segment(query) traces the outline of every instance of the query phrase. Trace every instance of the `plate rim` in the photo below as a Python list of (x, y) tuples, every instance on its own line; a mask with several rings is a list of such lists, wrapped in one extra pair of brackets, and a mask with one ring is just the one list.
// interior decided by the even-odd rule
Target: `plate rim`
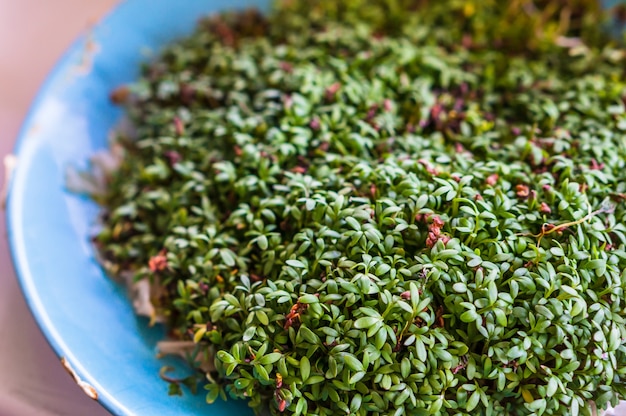
[[(36, 280), (30, 268), (26, 253), (26, 241), (23, 230), (20, 226), (22, 212), (21, 208), (25, 201), (21, 196), (23, 188), (21, 184), (29, 166), (20, 162), (24, 154), (28, 155), (28, 146), (30, 141), (29, 132), (35, 124), (35, 115), (52, 91), (56, 82), (75, 65), (73, 58), (81, 53), (91, 39), (91, 34), (114, 20), (116, 14), (121, 13), (132, 0), (119, 0), (112, 5), (87, 29), (79, 32), (59, 56), (40, 84), (34, 97), (30, 103), (17, 134), (11, 155), (16, 158), (16, 164), (8, 175), (5, 205), (5, 219), (8, 245), (15, 275), (30, 313), (47, 342), (59, 360), (59, 365), (63, 367), (73, 379), (79, 389), (114, 415), (124, 415), (128, 409), (106, 389), (100, 387), (99, 383), (74, 355), (57, 331), (41, 301), (39, 293), (35, 288)], [(94, 388), (97, 397), (90, 397), (87, 391), (89, 387)]]
[[(33, 274), (27, 256), (26, 240), (21, 224), (23, 220), (21, 207), (27, 202), (22, 195), (25, 188), (26, 173), (31, 165), (20, 161), (29, 156), (30, 146), (34, 139), (28, 134), (35, 125), (36, 116), (50, 94), (54, 92), (55, 87), (70, 70), (76, 65), (75, 58), (81, 56), (92, 40), (102, 34), (103, 27), (113, 23), (118, 15), (124, 14), (124, 9), (129, 8), (133, 0), (117, 0), (108, 9), (85, 30), (80, 31), (66, 47), (53, 64), (40, 84), (34, 97), (30, 102), (16, 137), (11, 154), (16, 158), (16, 164), (6, 179), (5, 219), (8, 245), (13, 267), (21, 292), (30, 312), (46, 341), (59, 360), (59, 365), (64, 368), (80, 389), (90, 398), (97, 402), (110, 413), (116, 415), (128, 415), (130, 410), (107, 389), (103, 388), (99, 382), (74, 354), (64, 341), (43, 305), (40, 294), (36, 287), (36, 279)], [(96, 393), (96, 397), (90, 396), (88, 392), (91, 387)], [(90, 76), (91, 70), (85, 76)]]
[[(41, 142), (37, 130), (49, 99), (72, 89), (74, 81), (67, 83), (67, 74), (80, 78), (96, 76), (108, 65), (106, 57), (113, 49), (100, 49), (101, 44), (114, 48), (126, 39), (117, 37), (115, 32), (118, 28), (126, 26), (139, 15), (145, 18), (138, 26), (148, 31), (148, 37), (131, 38), (132, 56), (136, 57), (137, 64), (131, 64), (133, 69), (114, 82), (109, 88), (137, 80), (140, 75), (141, 63), (152, 58), (166, 45), (191, 33), (200, 17), (223, 10), (257, 7), (263, 10), (268, 8), (272, 0), (186, 0), (178, 18), (171, 20), (171, 14), (178, 9), (178, 4), (169, 0), (118, 0), (91, 25), (77, 34), (49, 69), (30, 103), (15, 139), (11, 154), (16, 157), (15, 167), (6, 179), (5, 219), (8, 246), (16, 278), (31, 315), (53, 351), (78, 386), (88, 394), (90, 385), (97, 393), (96, 401), (105, 409), (115, 415), (139, 415), (144, 413), (140, 408), (127, 401), (127, 396), (118, 397), (116, 391), (117, 379), (99, 378), (77, 348), (72, 338), (65, 338), (64, 321), (58, 321), (50, 311), (46, 295), (38, 287), (38, 267), (31, 256), (33, 239), (30, 235), (24, 210), (34, 201), (28, 197), (28, 186), (34, 183), (29, 171), (34, 168), (33, 159), (48, 151), (40, 146), (49, 144), (46, 137)], [(151, 409), (162, 414), (180, 414), (182, 410), (176, 405), (163, 402)], [(163, 32), (163, 26), (155, 26), (141, 13), (149, 5), (157, 15), (156, 20), (169, 22)], [(196, 407), (204, 397), (200, 391), (195, 397), (198, 404), (183, 405), (185, 410), (197, 409), (202, 414), (214, 412), (204, 407)], [(90, 55), (90, 66), (87, 71), (76, 73), (76, 69), (82, 69), (86, 50)], [(232, 409), (237, 415), (242, 408), (229, 398), (226, 413)], [(114, 123), (106, 127), (109, 132), (122, 117), (121, 111)], [(129, 49), (124, 46), (121, 50), (123, 55), (128, 55)], [(55, 187), (55, 192), (68, 190)], [(128, 307), (132, 309), (131, 302), (127, 300)], [(192, 397), (189, 391), (183, 396)], [(88, 156), (79, 162), (87, 162)], [(163, 391), (163, 397), (168, 398), (167, 393)], [(156, 372), (155, 379), (161, 381)]]

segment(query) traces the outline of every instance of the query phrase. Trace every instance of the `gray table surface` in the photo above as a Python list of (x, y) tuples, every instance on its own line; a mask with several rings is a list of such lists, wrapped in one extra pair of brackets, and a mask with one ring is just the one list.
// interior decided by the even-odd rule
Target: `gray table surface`
[[(10, 153), (21, 123), (36, 92), (54, 63), (74, 38), (84, 32), (115, 4), (115, 0), (0, 0), (0, 157)], [(99, 405), (90, 399), (79, 389), (61, 366), (58, 359), (47, 343), (33, 319), (23, 298), (14, 273), (7, 245), (5, 221), (3, 214), (0, 220), (0, 289), (0, 415), (7, 416), (17, 415), (44, 416), (58, 415), (95, 416), (109, 414)], [(612, 412), (612, 416), (626, 416), (626, 408)], [(0, 170), (0, 183), (4, 183), (4, 172)]]

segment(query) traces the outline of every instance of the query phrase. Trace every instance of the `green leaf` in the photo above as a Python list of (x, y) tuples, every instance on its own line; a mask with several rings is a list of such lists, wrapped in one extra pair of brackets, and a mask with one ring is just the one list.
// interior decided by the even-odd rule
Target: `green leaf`
[(303, 414), (306, 410), (307, 406), (307, 402), (305, 398), (304, 397), (300, 397), (297, 402), (295, 410), (294, 415), (298, 415)]
[(502, 327), (507, 327), (508, 325), (507, 316), (505, 312), (503, 310), (499, 309), (494, 309), (493, 312), (496, 318), (497, 323)]
[(437, 348), (433, 349), (434, 354), (441, 360), (445, 362), (449, 362), (453, 361), (453, 356), (447, 351), (441, 348)]
[(415, 345), (417, 356), (420, 361), (425, 362), (427, 358), (427, 354), (424, 343), (420, 338), (416, 338)]
[(319, 303), (319, 297), (316, 296), (311, 294), (307, 294), (300, 297), (298, 301), (302, 304), (308, 304)]
[(226, 373), (226, 376), (229, 376), (233, 373), (236, 368), (238, 364), (239, 363), (231, 363), (227, 365), (225, 373)]
[(287, 260), (286, 263), (288, 265), (295, 268), (306, 268), (306, 265), (302, 262), (300, 260), (292, 259), (291, 260)]
[(315, 333), (308, 328), (306, 326), (302, 325), (299, 330), (298, 332), (305, 340), (311, 344), (317, 344), (319, 343), (319, 339)]
[(255, 312), (255, 315), (261, 324), (266, 326), (269, 325), (269, 319), (267, 315), (264, 311), (259, 310)]
[(403, 378), (405, 378), (409, 377), (411, 370), (411, 364), (408, 358), (405, 357), (401, 362), (401, 373)]
[(476, 374), (476, 366), (474, 358), (470, 358), (467, 364), (466, 369), (466, 373), (467, 377), (469, 380), (473, 380)]
[(231, 250), (225, 249), (223, 249), (219, 251), (220, 256), (225, 265), (231, 267), (235, 266), (236, 262), (236, 260), (234, 255)]
[(252, 382), (252, 380), (245, 378), (240, 378), (236, 380), (233, 383), (236, 388), (240, 390), (245, 390)]
[(257, 238), (257, 245), (258, 245), (260, 249), (264, 251), (268, 249), (268, 240), (266, 236), (264, 235), (262, 235)]
[(586, 267), (590, 269), (594, 270), (597, 276), (603, 276), (606, 272), (606, 261), (602, 259), (594, 259), (596, 260), (591, 260), (587, 262)]
[(573, 397), (575, 398), (572, 398), (570, 409), (571, 413), (572, 416), (578, 416), (579, 414), (579, 401), (577, 397)]
[(351, 217), (346, 217), (345, 220), (352, 229), (356, 231), (360, 231), (361, 229), (361, 224), (355, 219)]
[(480, 400), (480, 395), (479, 391), (474, 391), (468, 400), (465, 409), (469, 412), (470, 412), (474, 410), (478, 404)]
[(566, 255), (561, 247), (552, 247), (550, 250), (550, 251), (554, 256), (559, 257), (563, 257)]
[(343, 356), (344, 361), (349, 368), (353, 370), (358, 372), (360, 371), (364, 371), (363, 364), (353, 355), (348, 353), (344, 353)]
[(580, 314), (584, 311), (586, 310), (586, 303), (581, 298), (574, 300), (570, 313), (572, 317), (574, 317)]
[[(182, 396), (183, 392), (181, 387), (179, 383), (175, 383), (171, 382), (173, 383), (169, 383), (168, 390), (168, 395), (171, 396)], [(208, 396), (207, 399), (208, 401)]]
[(496, 283), (494, 281), (490, 281), (488, 285), (488, 295), (489, 303), (490, 305), (496, 302), (497, 300), (498, 295), (498, 291)]
[(262, 356), (262, 357), (259, 361), (260, 364), (264, 365), (273, 364), (280, 360), (282, 356), (282, 354), (278, 352), (274, 352)]
[(216, 353), (218, 359), (223, 362), (223, 363), (228, 364), (236, 362), (235, 358), (230, 354), (225, 351), (221, 350)]
[(413, 310), (409, 304), (403, 301), (397, 301), (396, 304), (398, 306), (407, 313), (410, 314), (414, 313), (413, 312)]
[(554, 319), (554, 314), (546, 307), (542, 305), (536, 305), (535, 308), (536, 311), (540, 314), (546, 317), (547, 319), (552, 320)]
[(411, 305), (413, 309), (419, 311), (418, 305), (419, 306), (421, 306), (420, 303), (419, 289), (415, 282), (410, 282), (409, 285), (411, 297)]
[(526, 405), (527, 408), (532, 411), (535, 411), (541, 414), (545, 410), (547, 403), (545, 399), (537, 399), (531, 403)]
[(467, 287), (465, 283), (459, 282), (457, 283), (455, 283), (452, 287), (455, 292), (460, 293), (464, 293), (467, 291)]
[(553, 397), (556, 392), (558, 388), (558, 383), (556, 378), (552, 377), (551, 377), (548, 383), (546, 390), (546, 395), (549, 397)]
[(257, 327), (255, 326), (250, 326), (244, 331), (243, 336), (242, 338), (244, 342), (250, 341), (255, 335), (257, 330)]
[(478, 319), (478, 315), (475, 310), (469, 310), (460, 315), (460, 319), (462, 322), (469, 323), (476, 321)]
[(353, 396), (353, 397), (350, 404), (350, 408), (351, 412), (355, 414), (356, 413), (361, 409), (362, 401), (362, 396), (358, 393)]
[(525, 351), (518, 345), (515, 345), (509, 349), (506, 355), (509, 359), (517, 359), (525, 355)]
[(387, 273), (391, 270), (391, 266), (387, 265), (389, 264), (381, 263), (377, 268), (375, 274), (379, 277), (381, 277)]
[(206, 326), (203, 326), (199, 328), (194, 334), (193, 340), (196, 344), (200, 342), (204, 336), (207, 331), (207, 330)]
[(254, 367), (254, 369), (258, 375), (260, 379), (264, 381), (268, 381), (270, 380), (269, 377), (267, 370), (263, 366), (259, 364), (255, 364)]
[(374, 343), (375, 349), (381, 350), (387, 341), (388, 333), (386, 329), (381, 322), (380, 323), (371, 327), (368, 331), (367, 336), (371, 338), (371, 333), (376, 332)]
[(311, 385), (320, 383), (326, 380), (327, 379), (323, 376), (317, 375), (313, 375), (309, 377), (308, 377), (305, 383), (307, 385)]
[(381, 320), (381, 319), (377, 317), (364, 317), (357, 319), (354, 323), (354, 327), (358, 329), (362, 329), (369, 328), (382, 321)]
[(309, 378), (310, 374), (311, 366), (310, 368), (310, 363), (309, 359), (305, 356), (303, 356), (300, 360), (300, 371), (302, 380), (305, 381)]
[(441, 408), (442, 408), (443, 404), (443, 398), (439, 397), (433, 402), (427, 410), (428, 410), (428, 414), (433, 415), (438, 415)]
[(467, 263), (468, 267), (473, 268), (477, 267), (482, 263), (482, 259), (479, 257), (474, 257)]
[(349, 384), (355, 384), (361, 380), (366, 374), (366, 372), (364, 371), (358, 371), (354, 373), (349, 380)]
[(220, 391), (220, 386), (217, 384), (210, 384), (204, 387), (207, 390), (206, 401), (208, 404), (212, 404), (218, 399)]

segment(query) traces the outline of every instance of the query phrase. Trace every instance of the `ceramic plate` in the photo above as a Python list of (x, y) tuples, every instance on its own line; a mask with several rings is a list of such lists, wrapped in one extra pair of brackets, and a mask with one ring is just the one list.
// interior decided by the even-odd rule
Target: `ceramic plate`
[(77, 41), (60, 61), (41, 90), (23, 127), (15, 153), (18, 159), (11, 186), (7, 209), (9, 237), (17, 273), (30, 308), (45, 335), (61, 359), (71, 367), (88, 393), (97, 393), (97, 399), (114, 414), (127, 415), (243, 415), (252, 414), (243, 401), (220, 402), (207, 407), (202, 392), (195, 396), (188, 393), (181, 397), (168, 397), (166, 383), (157, 375), (165, 361), (156, 358), (155, 344), (163, 335), (163, 328), (148, 328), (146, 320), (136, 318), (123, 288), (106, 277), (94, 258), (94, 253), (89, 241), (90, 230), (99, 209), (90, 199), (66, 192), (64, 185), (64, 172), (69, 164), (86, 170), (88, 157), (97, 150), (106, 147), (108, 135), (120, 117), (120, 111), (111, 105), (108, 96), (112, 89), (136, 78), (140, 63), (166, 43), (191, 31), (200, 16), (220, 10), (253, 6), (267, 9), (269, 0), (125, 0), (87, 36)]

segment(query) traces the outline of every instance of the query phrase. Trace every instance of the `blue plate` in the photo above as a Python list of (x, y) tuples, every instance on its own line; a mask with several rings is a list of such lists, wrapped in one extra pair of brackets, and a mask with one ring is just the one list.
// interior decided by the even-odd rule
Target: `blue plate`
[(124, 290), (105, 275), (94, 258), (89, 235), (99, 208), (88, 199), (67, 192), (64, 186), (64, 174), (69, 164), (85, 169), (90, 154), (107, 146), (107, 137), (121, 115), (108, 99), (111, 89), (137, 78), (140, 63), (166, 43), (191, 32), (200, 16), (220, 10), (253, 6), (267, 9), (269, 0), (128, 0), (122, 3), (87, 36), (77, 41), (60, 61), (41, 90), (22, 129), (16, 149), (18, 164), (14, 172), (7, 208), (9, 235), (16, 271), (28, 303), (43, 332), (58, 355), (72, 367), (78, 377), (96, 391), (100, 402), (112, 413), (123, 415), (179, 415), (183, 414), (238, 415), (253, 414), (245, 402), (232, 400), (207, 406), (202, 390), (195, 397), (188, 392), (183, 397), (168, 397), (168, 384), (159, 378), (159, 369), (165, 362), (156, 358), (156, 343), (163, 335), (163, 328), (148, 328), (146, 320), (136, 318)]
[[(184, 414), (239, 415), (252, 414), (243, 401), (219, 402), (207, 408), (203, 394), (167, 397), (167, 385), (157, 375), (164, 362), (155, 357), (155, 344), (163, 335), (163, 329), (148, 328), (145, 320), (136, 318), (123, 289), (106, 277), (96, 261), (89, 240), (89, 231), (99, 209), (89, 199), (68, 193), (63, 185), (66, 166), (79, 164), (84, 170), (89, 156), (107, 145), (107, 136), (120, 116), (120, 111), (110, 104), (108, 96), (111, 89), (135, 79), (140, 63), (146, 59), (146, 52), (156, 51), (164, 44), (191, 31), (200, 15), (228, 8), (255, 6), (266, 9), (270, 0), (127, 0), (121, 4), (87, 37), (76, 42), (59, 63), (40, 92), (23, 127), (16, 150), (18, 164), (13, 176), (7, 211), (10, 243), (18, 276), (28, 303), (43, 332), (59, 356), (73, 368), (77, 377), (97, 392), (98, 400), (114, 414), (133, 415), (179, 415)], [(616, 4), (617, 0), (606, 0), (605, 4)]]

